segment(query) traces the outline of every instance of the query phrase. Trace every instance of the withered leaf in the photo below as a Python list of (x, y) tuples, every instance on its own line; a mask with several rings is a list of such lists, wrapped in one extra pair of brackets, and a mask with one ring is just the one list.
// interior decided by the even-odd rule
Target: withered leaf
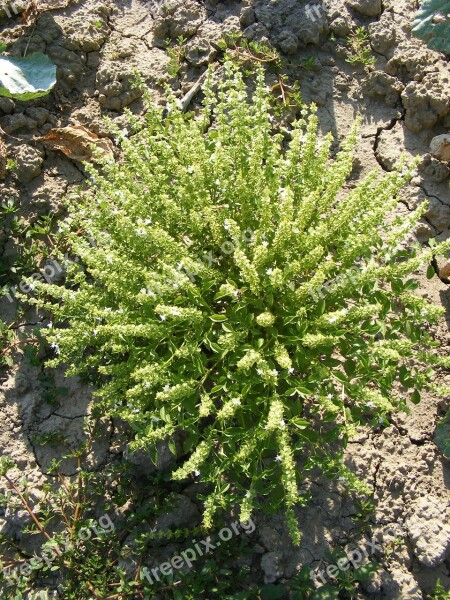
[(32, 24), (36, 19), (40, 13), (48, 11), (57, 10), (62, 8), (66, 8), (72, 0), (30, 0), (25, 10), (22, 14), (22, 21), (27, 25)]
[(113, 155), (113, 145), (110, 139), (106, 138), (101, 138), (81, 125), (75, 125), (59, 128), (53, 128), (44, 136), (36, 138), (48, 147), (63, 152), (67, 157), (81, 162), (86, 161), (96, 161), (93, 157), (92, 148), (93, 143), (105, 155)]

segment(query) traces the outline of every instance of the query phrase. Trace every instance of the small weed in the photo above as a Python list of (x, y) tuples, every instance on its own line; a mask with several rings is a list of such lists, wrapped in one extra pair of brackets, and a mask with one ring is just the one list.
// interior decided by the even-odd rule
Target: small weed
[(370, 45), (368, 31), (363, 27), (357, 27), (355, 31), (348, 38), (347, 48), (348, 50), (347, 62), (352, 64), (359, 63), (366, 67), (374, 65), (376, 59), (372, 52)]
[(429, 600), (450, 600), (450, 591), (445, 589), (442, 584), (440, 580), (438, 579), (434, 590), (432, 595), (428, 596)]
[(181, 68), (182, 62), (184, 59), (185, 53), (184, 44), (188, 40), (181, 35), (177, 37), (175, 45), (171, 45), (172, 43), (170, 39), (166, 39), (165, 42), (170, 60), (168, 67), (168, 74), (172, 77), (177, 76)]

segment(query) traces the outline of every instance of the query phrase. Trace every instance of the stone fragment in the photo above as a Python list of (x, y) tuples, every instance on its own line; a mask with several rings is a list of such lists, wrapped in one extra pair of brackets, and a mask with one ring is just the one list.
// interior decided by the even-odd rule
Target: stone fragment
[(450, 549), (450, 525), (446, 506), (444, 500), (436, 497), (429, 496), (420, 498), (416, 501), (411, 514), (406, 520), (406, 526), (410, 540), (412, 544), (414, 554), (420, 562), (427, 567), (433, 568), (442, 563), (446, 558)]
[(450, 134), (443, 134), (433, 138), (430, 143), (430, 153), (436, 158), (441, 161), (446, 162), (450, 161)]
[(380, 15), (382, 11), (382, 4), (381, 0), (346, 0), (346, 4), (355, 10), (359, 13), (365, 16), (372, 17), (376, 17)]
[(283, 569), (282, 565), (281, 556), (276, 552), (267, 552), (262, 556), (261, 563), (261, 568), (264, 573), (264, 582), (267, 584), (274, 582), (283, 576)]
[(403, 105), (406, 110), (405, 121), (406, 126), (412, 131), (416, 132), (426, 129), (432, 128), (438, 121), (450, 112), (450, 94), (449, 96), (450, 83), (449, 78), (439, 73), (430, 73), (424, 77), (421, 82), (415, 81), (411, 82), (406, 86), (401, 95)]
[(394, 107), (400, 99), (400, 95), (404, 88), (404, 85), (397, 79), (381, 71), (371, 71), (362, 82), (361, 87), (362, 95), (370, 97), (379, 97), (384, 98), (387, 105)]
[(42, 152), (28, 145), (20, 145), (16, 150), (15, 160), (16, 164), (14, 171), (20, 183), (27, 184), (40, 175), (42, 169), (43, 159)]

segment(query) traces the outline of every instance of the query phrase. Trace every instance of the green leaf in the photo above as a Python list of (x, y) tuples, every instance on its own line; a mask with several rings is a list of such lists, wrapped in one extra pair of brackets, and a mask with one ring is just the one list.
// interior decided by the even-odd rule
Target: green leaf
[(421, 397), (419, 392), (416, 388), (412, 394), (411, 397), (411, 401), (415, 404), (416, 404), (420, 403)]
[(322, 586), (318, 589), (311, 595), (310, 600), (333, 600), (338, 598), (339, 593), (339, 589), (333, 586), (327, 585)]
[(222, 322), (227, 320), (227, 319), (226, 315), (219, 314), (215, 314), (208, 317), (214, 322)]
[(446, 458), (450, 459), (450, 410), (443, 419), (437, 424), (434, 436), (434, 440), (436, 445), (440, 450)]
[(421, 6), (416, 15), (413, 25), (412, 32), (418, 37), (427, 43), (430, 48), (450, 54), (450, 0), (423, 0)]
[(432, 279), (436, 274), (436, 272), (433, 266), (430, 264), (427, 269), (426, 275), (427, 279)]
[(8, 97), (23, 101), (34, 99), (46, 95), (52, 89), (56, 82), (56, 67), (47, 56), (42, 53), (36, 52), (27, 57), (23, 58), (0, 56), (0, 96)]
[(355, 569), (354, 576), (355, 580), (360, 581), (367, 581), (373, 573), (377, 571), (378, 566), (374, 563), (370, 563), (363, 565), (356, 570)]

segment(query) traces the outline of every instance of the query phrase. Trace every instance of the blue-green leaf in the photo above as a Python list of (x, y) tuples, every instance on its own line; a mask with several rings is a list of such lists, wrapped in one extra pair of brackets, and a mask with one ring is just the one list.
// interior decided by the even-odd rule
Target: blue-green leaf
[(10, 97), (19, 100), (26, 101), (46, 95), (52, 89), (56, 82), (56, 67), (47, 56), (42, 53), (36, 52), (27, 57), (23, 58), (4, 56), (0, 56), (0, 96)]
[(450, 0), (423, 0), (421, 7), (418, 11), (414, 20), (412, 32), (418, 37), (427, 43), (429, 47), (435, 50), (450, 54)]

